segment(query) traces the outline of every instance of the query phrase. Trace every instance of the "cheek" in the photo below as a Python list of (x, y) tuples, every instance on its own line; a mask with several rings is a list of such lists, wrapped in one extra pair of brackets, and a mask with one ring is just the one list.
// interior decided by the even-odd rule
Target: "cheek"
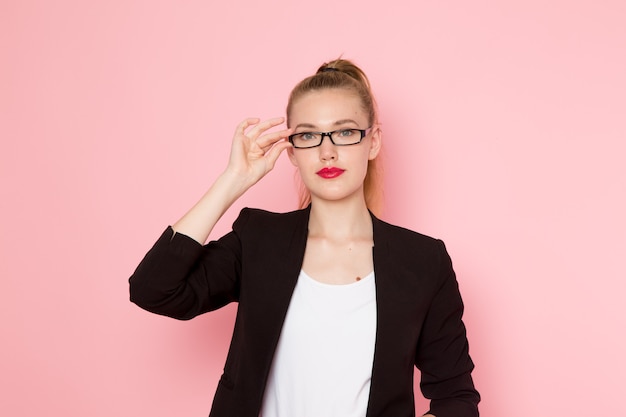
[(291, 162), (294, 166), (302, 171), (306, 171), (308, 166), (309, 167), (316, 163), (319, 159), (316, 155), (312, 150), (297, 150), (289, 149), (289, 158)]
[(350, 159), (345, 161), (347, 166), (351, 170), (354, 180), (364, 181), (366, 176), (369, 164), (368, 152), (359, 152), (352, 155), (350, 155)]
[(296, 157), (295, 157), (293, 148), (289, 148), (287, 151), (287, 154), (290, 161), (296, 168), (298, 165)]
[(360, 155), (360, 159), (361, 165), (365, 171), (367, 168), (371, 159), (372, 159), (372, 155), (369, 149), (367, 149)]
[(360, 176), (362, 179), (364, 181), (367, 174), (369, 164), (369, 160), (365, 159), (363, 162), (360, 166)]
[(315, 151), (318, 148), (306, 149), (299, 149), (289, 148), (287, 151), (289, 159), (293, 165), (297, 168), (304, 169), (317, 161), (318, 157)]

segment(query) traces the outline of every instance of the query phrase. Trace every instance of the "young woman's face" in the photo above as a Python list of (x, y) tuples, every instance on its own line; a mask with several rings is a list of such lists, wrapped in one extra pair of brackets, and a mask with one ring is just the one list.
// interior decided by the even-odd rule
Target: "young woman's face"
[(363, 109), (359, 98), (352, 91), (343, 89), (328, 89), (306, 93), (293, 103), (289, 117), (289, 123), (296, 133), (307, 132), (329, 132), (345, 129), (363, 129), (372, 128), (359, 144), (345, 146), (334, 146), (327, 135), (320, 146), (306, 149), (289, 149), (290, 160), (298, 169), (305, 185), (309, 190), (313, 200), (320, 199), (336, 201), (351, 198), (363, 198), (363, 182), (367, 171), (368, 161), (376, 157), (380, 149), (380, 132), (377, 126), (370, 126), (366, 113)]

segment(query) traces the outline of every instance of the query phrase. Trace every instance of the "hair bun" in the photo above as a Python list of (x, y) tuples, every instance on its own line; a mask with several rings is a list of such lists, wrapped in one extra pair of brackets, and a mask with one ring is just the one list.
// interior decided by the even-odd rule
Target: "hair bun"
[(316, 75), (332, 73), (339, 73), (344, 74), (362, 84), (369, 90), (371, 89), (368, 78), (362, 70), (352, 62), (345, 59), (340, 58), (323, 64), (317, 69)]

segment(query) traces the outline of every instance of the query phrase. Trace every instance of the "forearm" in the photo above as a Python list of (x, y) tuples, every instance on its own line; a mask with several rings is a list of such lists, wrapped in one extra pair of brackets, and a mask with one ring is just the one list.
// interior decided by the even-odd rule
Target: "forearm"
[(225, 212), (249, 187), (243, 180), (232, 174), (227, 171), (220, 176), (203, 196), (182, 218), (172, 225), (174, 231), (190, 237), (203, 245), (216, 224)]

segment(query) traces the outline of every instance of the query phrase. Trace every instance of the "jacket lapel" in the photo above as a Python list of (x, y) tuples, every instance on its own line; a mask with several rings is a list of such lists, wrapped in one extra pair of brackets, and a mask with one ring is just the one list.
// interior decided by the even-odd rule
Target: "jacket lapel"
[(247, 329), (243, 332), (247, 335), (246, 346), (254, 346), (254, 349), (246, 349), (241, 361), (241, 369), (245, 369), (246, 377), (238, 381), (242, 389), (238, 392), (243, 396), (236, 401), (241, 405), (248, 403), (257, 415), (261, 406), (264, 390), (287, 311), (302, 265), (308, 232), (309, 208), (292, 213), (291, 220), (282, 224), (280, 228), (264, 232), (271, 233), (254, 242), (252, 260), (248, 264), (259, 269), (249, 272), (249, 281), (240, 301), (240, 316), (237, 321)]
[(391, 340), (388, 334), (388, 328), (390, 319), (386, 309), (382, 307), (393, 302), (389, 290), (389, 281), (392, 274), (392, 266), (390, 262), (388, 242), (381, 230), (381, 225), (376, 217), (372, 215), (374, 240), (373, 255), (376, 289), (377, 327), (376, 334), (375, 349), (369, 400), (367, 412), (367, 416), (375, 416), (380, 414), (380, 407), (382, 403), (379, 399), (379, 394), (385, 385), (385, 375), (384, 370), (386, 358), (388, 355), (385, 340)]
[(393, 231), (389, 229), (389, 226), (372, 215), (374, 240), (373, 257), (376, 286), (377, 318), (377, 326), (374, 357), (369, 401), (367, 412), (367, 417), (385, 415), (403, 415), (399, 409), (394, 409), (393, 402), (397, 398), (398, 388), (406, 385), (408, 378), (409, 386), (412, 387), (413, 358), (397, 356), (406, 356), (407, 350), (399, 347), (406, 343), (406, 315), (407, 299), (406, 288), (401, 284), (405, 278), (402, 274), (402, 270), (397, 268), (394, 261), (394, 255), (389, 238)]

